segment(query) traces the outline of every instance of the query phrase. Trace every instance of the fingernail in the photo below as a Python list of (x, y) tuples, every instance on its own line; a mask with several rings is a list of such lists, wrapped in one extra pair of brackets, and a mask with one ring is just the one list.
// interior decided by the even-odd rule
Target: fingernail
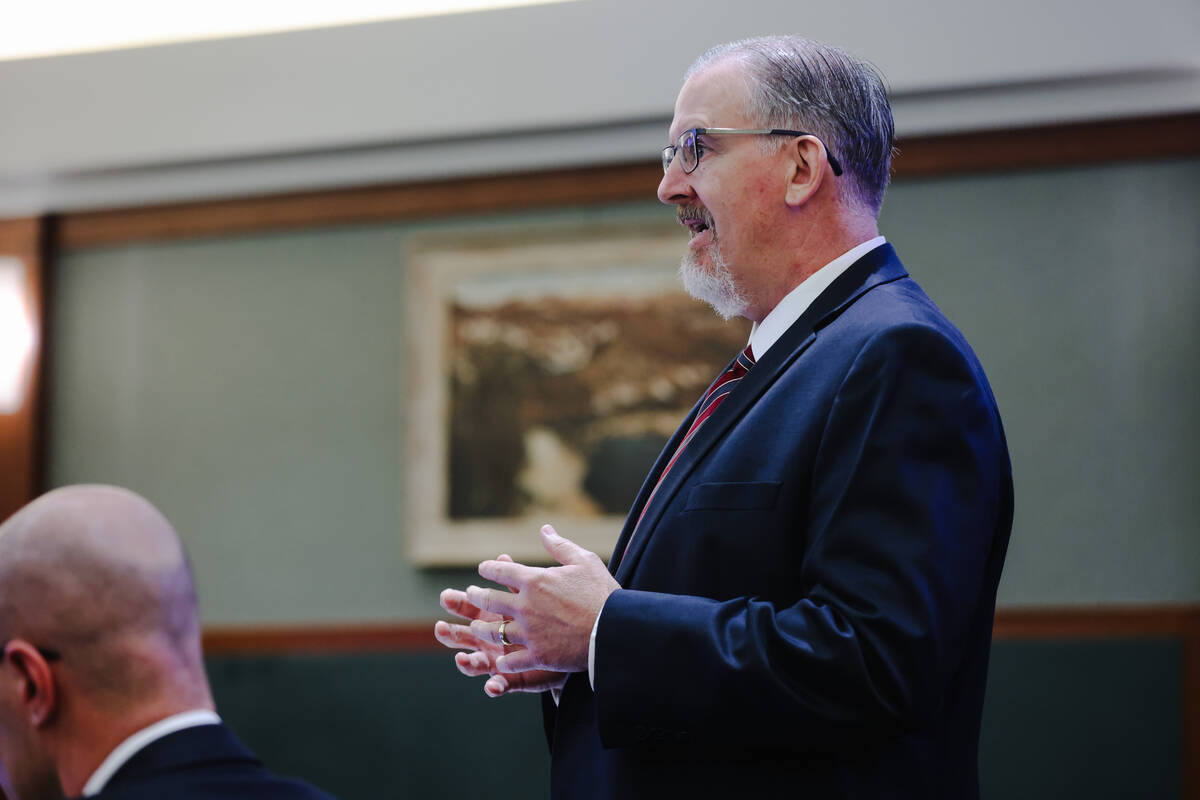
[(557, 536), (556, 530), (550, 525), (546, 523), (541, 529), (542, 533), (548, 535)]

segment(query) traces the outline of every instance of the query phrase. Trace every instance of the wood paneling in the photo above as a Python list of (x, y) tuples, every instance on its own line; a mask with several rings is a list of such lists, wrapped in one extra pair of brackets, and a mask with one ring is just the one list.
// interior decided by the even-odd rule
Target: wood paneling
[(15, 414), (0, 414), (0, 522), (36, 495), (41, 490), (41, 432), (42, 419), (41, 382), (45, 336), (44, 313), (44, 264), (43, 253), (45, 224), (41, 219), (0, 220), (0, 256), (15, 256), (25, 264), (35, 328), (38, 332), (33, 371), (23, 406)]
[[(414, 183), (398, 185), (68, 214), (62, 218), (58, 246), (69, 249), (144, 241), (215, 236), (272, 230), (543, 208), (653, 199), (662, 171), (657, 161), (642, 163)], [(1200, 154), (1200, 113), (1176, 116), (922, 137), (899, 141), (893, 170), (897, 180), (955, 173), (1039, 168)]]

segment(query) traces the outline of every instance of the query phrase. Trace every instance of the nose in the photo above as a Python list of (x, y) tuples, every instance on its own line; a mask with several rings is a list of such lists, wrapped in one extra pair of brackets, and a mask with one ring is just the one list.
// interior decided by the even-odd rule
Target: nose
[(684, 204), (694, 197), (694, 193), (690, 184), (689, 176), (684, 173), (681, 161), (677, 157), (666, 171), (658, 187), (657, 195), (661, 203), (679, 205)]

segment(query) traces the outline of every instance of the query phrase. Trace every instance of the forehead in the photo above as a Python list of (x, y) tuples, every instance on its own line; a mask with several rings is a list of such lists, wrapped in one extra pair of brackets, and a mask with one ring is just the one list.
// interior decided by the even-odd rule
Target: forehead
[(689, 77), (680, 91), (675, 104), (674, 117), (669, 133), (672, 140), (685, 130), (695, 127), (751, 127), (746, 110), (749, 89), (744, 65), (736, 59), (724, 59), (703, 68)]

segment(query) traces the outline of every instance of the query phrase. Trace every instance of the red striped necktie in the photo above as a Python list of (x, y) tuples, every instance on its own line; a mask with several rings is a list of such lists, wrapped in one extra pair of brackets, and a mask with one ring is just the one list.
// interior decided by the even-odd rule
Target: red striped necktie
[(706, 392), (694, 419), (670, 460), (664, 468), (654, 488), (644, 504), (633, 532), (622, 554), (623, 558), (638, 531), (641, 522), (662, 483), (687, 446), (705, 422), (755, 364), (749, 343), (729, 367), (716, 379)]

